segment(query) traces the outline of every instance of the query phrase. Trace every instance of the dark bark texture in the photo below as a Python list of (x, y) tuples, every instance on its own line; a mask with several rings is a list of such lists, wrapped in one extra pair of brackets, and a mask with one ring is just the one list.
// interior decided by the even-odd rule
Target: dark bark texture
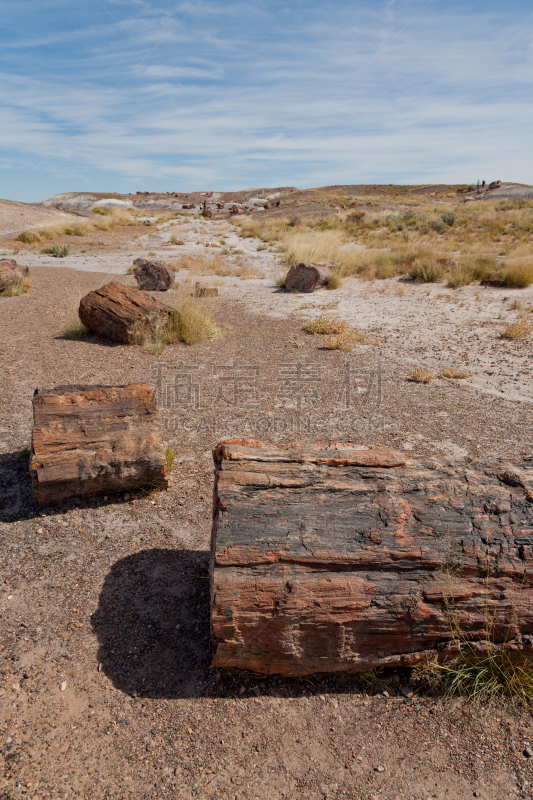
[(34, 420), (30, 469), (34, 494), (39, 503), (55, 503), (74, 496), (106, 495), (134, 490), (145, 486), (166, 488), (168, 484), (160, 418), (153, 391), (143, 383), (119, 387), (97, 386), (71, 386), (36, 390), (33, 399)]
[(348, 445), (277, 447), (233, 440), (218, 446), (214, 452), (216, 467), (211, 561), (213, 665), (294, 676), (327, 671), (357, 671), (382, 666), (410, 666), (431, 655), (446, 660), (466, 648), (482, 653), (489, 648), (505, 649), (516, 659), (529, 654), (533, 638), (533, 460), (514, 465), (497, 461), (449, 463), (435, 459), (413, 459), (384, 447), (351, 449)]

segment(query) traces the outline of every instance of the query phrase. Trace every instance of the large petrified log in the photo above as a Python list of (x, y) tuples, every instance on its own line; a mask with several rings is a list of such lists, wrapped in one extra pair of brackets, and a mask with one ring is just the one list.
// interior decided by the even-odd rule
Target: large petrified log
[(128, 491), (144, 486), (167, 488), (168, 484), (160, 418), (153, 391), (143, 383), (117, 387), (80, 385), (36, 390), (33, 399), (34, 420), (30, 469), (35, 498), (41, 503), (54, 503), (73, 496), (104, 495)]
[(290, 268), (285, 281), (285, 288), (289, 291), (295, 291), (309, 293), (325, 285), (329, 281), (332, 276), (331, 270), (326, 265), (315, 263), (300, 263)]
[(295, 676), (314, 672), (362, 670), (379, 666), (409, 666), (432, 654), (442, 660), (458, 653), (465, 644), (481, 652), (494, 645), (521, 659), (533, 644), (533, 462), (514, 465), (494, 461), (450, 464), (432, 459), (412, 459), (387, 448), (342, 445), (281, 448), (236, 440), (220, 444), (213, 453), (216, 463), (211, 565), (213, 665)]
[(177, 311), (139, 290), (119, 283), (111, 282), (97, 290), (90, 292), (81, 299), (79, 309), (79, 316), (84, 325), (94, 332), (112, 341), (128, 344), (137, 344), (161, 330), (173, 319), (177, 318)]

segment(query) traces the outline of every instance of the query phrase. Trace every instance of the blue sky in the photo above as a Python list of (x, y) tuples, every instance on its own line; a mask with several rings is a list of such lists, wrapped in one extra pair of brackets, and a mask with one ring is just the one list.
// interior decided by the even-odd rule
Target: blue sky
[(225, 190), (265, 186), (311, 186), (358, 182), (399, 183), (458, 182), (499, 179), (533, 183), (532, 157), (533, 133), (533, 6), (524, 0), (470, 2), (451, 0), (310, 0), (234, 2), (146, 0), (21, 0), (0, 2), (1, 35), (0, 60), (0, 197), (35, 202), (62, 191), (156, 191)]

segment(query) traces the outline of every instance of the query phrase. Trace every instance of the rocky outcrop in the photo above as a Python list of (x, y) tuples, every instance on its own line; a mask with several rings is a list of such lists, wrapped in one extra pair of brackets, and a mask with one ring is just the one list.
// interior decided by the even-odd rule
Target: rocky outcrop
[(141, 344), (149, 335), (153, 336), (168, 324), (171, 319), (177, 319), (177, 311), (161, 303), (142, 291), (119, 283), (112, 282), (82, 297), (79, 308), (79, 316), (84, 325), (92, 331), (112, 341), (125, 344)]
[(285, 288), (289, 291), (296, 291), (306, 293), (312, 292), (316, 289), (326, 285), (332, 276), (331, 270), (326, 265), (315, 263), (301, 263), (292, 267), (288, 273), (285, 282)]
[(34, 494), (39, 503), (52, 504), (72, 497), (103, 495), (129, 491), (145, 486), (166, 488), (168, 484), (160, 418), (153, 391), (142, 383), (118, 387), (81, 385), (36, 390), (33, 399), (33, 412), (34, 418), (30, 470)]
[(155, 262), (140, 258), (134, 261), (135, 268), (133, 273), (140, 289), (152, 291), (166, 291), (174, 286), (175, 278), (175, 273), (165, 262)]
[(211, 554), (213, 665), (294, 676), (316, 672), (365, 670), (381, 666), (410, 666), (431, 655), (443, 660), (457, 654), (466, 644), (475, 651), (503, 648), (518, 659), (531, 652), (533, 636), (533, 462), (510, 464), (494, 461), (450, 463), (433, 459), (411, 459), (389, 448), (339, 445), (278, 448), (254, 442), (228, 441), (214, 449), (216, 470)]

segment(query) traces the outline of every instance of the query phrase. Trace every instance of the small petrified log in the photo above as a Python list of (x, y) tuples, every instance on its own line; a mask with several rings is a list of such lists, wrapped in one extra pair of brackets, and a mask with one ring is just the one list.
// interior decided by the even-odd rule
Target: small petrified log
[(140, 289), (154, 291), (166, 291), (174, 286), (175, 278), (175, 273), (165, 262), (155, 262), (144, 259), (136, 259), (134, 263), (135, 267), (133, 273)]
[(112, 282), (82, 297), (79, 308), (79, 316), (84, 325), (94, 332), (112, 341), (128, 344), (138, 344), (165, 327), (171, 319), (177, 319), (177, 311), (161, 303), (140, 290), (118, 283)]
[(184, 209), (193, 209), (195, 208), (195, 204), (193, 203), (189, 203), (187, 204), (183, 204), (182, 207)]
[(27, 266), (18, 264), (14, 259), (0, 259), (0, 292), (2, 292), (21, 281), (28, 275), (29, 269)]
[(285, 288), (289, 291), (296, 291), (306, 293), (313, 292), (314, 290), (323, 286), (329, 281), (332, 275), (331, 271), (326, 265), (315, 263), (301, 263), (292, 267), (288, 272), (285, 283)]
[(256, 672), (295, 675), (331, 671), (357, 671), (382, 666), (410, 666), (431, 655), (443, 660), (457, 654), (466, 640), (474, 651), (486, 652), (487, 647), (504, 648), (515, 658), (524, 658), (533, 644), (533, 462), (512, 465), (496, 461), (451, 463), (411, 458), (387, 448), (358, 448), (346, 445), (277, 448), (252, 442), (228, 441), (214, 449), (216, 469), (211, 557), (213, 658), (214, 666), (245, 668)]
[(30, 469), (34, 494), (39, 503), (55, 503), (74, 496), (105, 495), (133, 490), (145, 486), (166, 488), (168, 484), (160, 418), (154, 393), (148, 386), (140, 383), (117, 387), (80, 385), (36, 390), (33, 399), (34, 420)]

